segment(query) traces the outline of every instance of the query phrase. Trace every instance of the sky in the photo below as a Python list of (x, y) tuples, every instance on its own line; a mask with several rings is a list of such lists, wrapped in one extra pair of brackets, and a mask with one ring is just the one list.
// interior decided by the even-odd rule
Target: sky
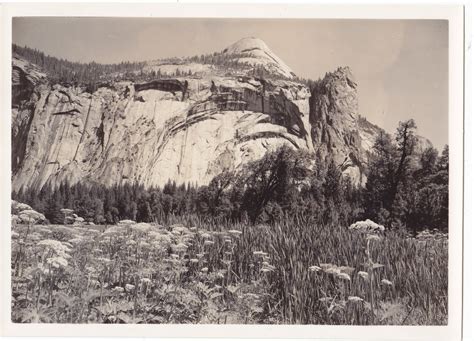
[(261, 39), (300, 77), (317, 79), (341, 66), (350, 66), (358, 84), (359, 114), (390, 132), (394, 132), (399, 121), (415, 118), (419, 134), (428, 138), (438, 150), (448, 143), (448, 22), (441, 20), (363, 20), (311, 19), (217, 19), (110, 18), (73, 18), (31, 17), (13, 19), (13, 43), (36, 48), (55, 57), (82, 62), (114, 63), (124, 61), (142, 61), (178, 56), (189, 56), (220, 51), (243, 37), (256, 37)]

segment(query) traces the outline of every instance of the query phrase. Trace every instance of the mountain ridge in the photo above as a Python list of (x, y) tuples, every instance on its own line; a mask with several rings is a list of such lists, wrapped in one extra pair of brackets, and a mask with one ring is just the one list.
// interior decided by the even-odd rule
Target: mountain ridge
[[(161, 186), (170, 180), (180, 183), (205, 184), (222, 171), (240, 169), (244, 164), (260, 158), (268, 151), (283, 145), (316, 153), (323, 158), (333, 157), (354, 183), (363, 184), (365, 180), (364, 168), (368, 161), (368, 153), (380, 128), (365, 125), (363, 137), (359, 131), (359, 117), (357, 99), (357, 85), (349, 68), (340, 68), (327, 76), (311, 89), (298, 81), (283, 61), (273, 64), (267, 55), (272, 53), (263, 41), (253, 38), (246, 38), (211, 56), (227, 67), (211, 64), (199, 73), (181, 71), (168, 75), (152, 70), (149, 78), (137, 81), (123, 80), (105, 82), (89, 90), (78, 84), (59, 83), (37, 75), (40, 69), (20, 58), (13, 58), (13, 80), (12, 166), (14, 190), (23, 187), (41, 188), (46, 184), (55, 186), (66, 180), (71, 183), (81, 181), (102, 183), (108, 185), (132, 182)], [(253, 64), (232, 59), (236, 56), (241, 57), (242, 50), (258, 60)], [(189, 59), (179, 64), (183, 68), (195, 62)], [(260, 65), (265, 70), (259, 75), (252, 75)]]

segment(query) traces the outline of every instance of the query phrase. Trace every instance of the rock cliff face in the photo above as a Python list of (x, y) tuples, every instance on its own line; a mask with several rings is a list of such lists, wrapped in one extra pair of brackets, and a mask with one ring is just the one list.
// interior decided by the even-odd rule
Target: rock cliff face
[(321, 82), (313, 89), (310, 101), (310, 113), (311, 135), (314, 142), (316, 153), (323, 158), (334, 157), (337, 164), (341, 165), (343, 172), (349, 175), (356, 184), (365, 184), (365, 171), (368, 160), (368, 151), (372, 148), (380, 128), (361, 118), (358, 113), (357, 85), (349, 68), (344, 68), (338, 68), (335, 72), (327, 74)]
[(12, 185), (17, 191), (21, 186), (39, 188), (46, 184), (55, 185), (67, 180), (71, 183), (82, 181), (109, 185), (138, 182), (148, 186), (165, 184), (169, 179), (180, 183), (205, 184), (222, 171), (239, 168), (248, 162), (262, 157), (266, 151), (284, 145), (319, 153), (323, 157), (333, 155), (344, 171), (358, 183), (363, 183), (367, 150), (372, 146), (378, 128), (358, 117), (356, 84), (348, 68), (329, 74), (311, 94), (307, 86), (288, 79), (295, 74), (259, 40), (240, 41), (226, 49), (222, 53), (251, 53), (249, 64), (261, 64), (281, 78), (263, 79), (240, 75), (226, 76), (211, 72), (213, 66), (206, 66), (207, 75), (199, 77), (180, 77), (160, 79), (145, 83), (117, 82), (101, 86), (91, 94), (83, 88), (53, 84), (35, 66), (17, 58), (13, 58)]

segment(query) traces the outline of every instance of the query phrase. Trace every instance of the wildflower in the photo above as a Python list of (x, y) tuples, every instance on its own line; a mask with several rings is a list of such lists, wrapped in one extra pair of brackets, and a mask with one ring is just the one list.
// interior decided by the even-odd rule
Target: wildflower
[(139, 247), (144, 248), (150, 247), (151, 246), (148, 242), (144, 241), (140, 241), (139, 243)]
[(191, 258), (190, 261), (192, 263), (197, 263), (200, 261), (196, 258)]
[(74, 244), (78, 244), (82, 242), (83, 240), (83, 238), (75, 238), (68, 240), (70, 243)]
[(232, 240), (230, 239), (225, 239), (224, 242), (227, 243), (232, 243)]
[(32, 224), (44, 221), (46, 219), (44, 215), (35, 211), (31, 209), (21, 211), (18, 215), (18, 217), (20, 221), (26, 224)]
[(11, 221), (13, 226), (14, 224), (19, 222), (20, 220), (18, 216), (14, 214), (11, 215)]
[(319, 299), (319, 301), (324, 302), (328, 302), (333, 301), (333, 298), (329, 297), (323, 297)]
[(237, 236), (242, 234), (242, 233), (241, 231), (232, 229), (233, 230), (229, 230), (228, 233), (231, 233), (229, 234), (233, 235)]
[(351, 281), (351, 277), (348, 274), (344, 273), (339, 273), (335, 276), (337, 276), (337, 278), (345, 280)]
[(369, 275), (368, 274), (368, 273), (364, 271), (360, 271), (359, 270), (358, 275), (364, 279), (365, 280), (367, 280)]
[(197, 231), (197, 227), (193, 226), (194, 227), (190, 227), (189, 230), (194, 232)]
[(391, 286), (394, 284), (390, 281), (386, 279), (382, 279), (381, 283), (384, 285)]
[(117, 292), (121, 293), (124, 292), (124, 288), (122, 287), (117, 286), (112, 289), (113, 292)]
[(254, 250), (253, 255), (258, 256), (264, 256), (268, 254), (262, 251), (255, 251)]
[(209, 233), (205, 232), (201, 234), (201, 237), (205, 239), (210, 239), (211, 237), (211, 235)]
[(132, 220), (122, 220), (118, 222), (118, 225), (132, 225), (136, 224), (136, 222)]
[(146, 284), (146, 285), (151, 284), (151, 279), (149, 278), (141, 278), (140, 281), (141, 283)]
[(42, 239), (41, 233), (40, 235), (38, 232), (34, 232), (29, 235), (29, 239), (32, 241), (36, 241), (35, 242)]
[(310, 266), (309, 269), (309, 271), (313, 272), (317, 272), (322, 270), (322, 268), (318, 266), (314, 265), (315, 266)]
[(340, 273), (340, 269), (336, 265), (328, 263), (322, 263), (320, 265), (324, 272), (328, 274), (337, 275)]
[(185, 252), (188, 248), (188, 246), (183, 243), (180, 243), (176, 245), (173, 245), (172, 249), (177, 252)]
[(107, 317), (107, 320), (113, 323), (115, 323), (117, 319), (115, 315), (111, 315)]
[(179, 257), (179, 255), (175, 254), (170, 254), (171, 257), (175, 259), (178, 259)]
[(144, 222), (140, 223), (139, 223), (132, 226), (133, 230), (136, 231), (144, 233), (148, 232), (151, 229), (151, 225), (147, 223), (142, 223)]
[(19, 238), (19, 234), (17, 232), (13, 231), (12, 230), (11, 237), (12, 239), (16, 239)]
[(52, 265), (54, 268), (67, 267), (68, 263), (68, 261), (62, 257), (52, 257), (47, 259), (47, 263)]
[(361, 298), (357, 296), (349, 296), (348, 299), (348, 301), (353, 302), (362, 302), (365, 301)]
[(208, 272), (208, 269), (209, 268), (205, 267), (201, 269), (201, 272), (206, 273)]
[(359, 221), (351, 225), (350, 224), (349, 230), (352, 230), (360, 232), (370, 233), (374, 233), (383, 232), (385, 229), (385, 227), (381, 225), (377, 224), (369, 219), (364, 220), (366, 221)]
[(380, 241), (381, 239), (381, 237), (376, 235), (371, 235), (373, 234), (369, 235), (368, 235), (366, 239), (369, 241), (373, 240), (376, 241)]
[(195, 255), (199, 258), (203, 258), (205, 254), (203, 253), (199, 253)]
[(135, 289), (135, 285), (130, 284), (126, 284), (125, 287), (126, 291), (130, 292), (134, 290)]
[(54, 252), (57, 256), (65, 258), (70, 258), (68, 252), (70, 252), (70, 248), (66, 245), (61, 242), (56, 240), (47, 239), (45, 240), (39, 241), (37, 245), (46, 249)]
[(92, 234), (100, 234), (100, 231), (93, 229), (86, 229), (85, 231)]
[(208, 240), (207, 239), (204, 243), (204, 245), (213, 245), (214, 243), (214, 241)]
[(353, 267), (345, 266), (341, 266), (337, 268), (339, 269), (339, 271), (343, 273), (345, 273), (349, 275), (351, 275), (354, 271), (355, 269)]
[(171, 244), (171, 239), (168, 235), (153, 231), (152, 231), (148, 234), (156, 241), (154, 242), (164, 245), (168, 246), (167, 245)]
[(186, 233), (189, 233), (189, 231), (186, 227), (182, 226), (175, 226), (174, 228), (173, 226), (172, 232), (173, 234), (178, 235)]
[(112, 226), (105, 230), (103, 234), (104, 236), (120, 234), (120, 233), (125, 232), (125, 226), (121, 225), (115, 225), (117, 226)]
[(378, 263), (370, 262), (366, 264), (365, 265), (373, 270), (384, 267), (384, 265)]

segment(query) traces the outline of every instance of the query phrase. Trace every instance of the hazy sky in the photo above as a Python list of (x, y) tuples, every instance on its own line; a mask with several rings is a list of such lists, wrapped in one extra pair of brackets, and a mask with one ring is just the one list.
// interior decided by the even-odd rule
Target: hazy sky
[(420, 134), (430, 139), (438, 149), (448, 142), (448, 22), (439, 20), (302, 20), (284, 19), (280, 20), (216, 19), (152, 19), (112, 18), (15, 18), (13, 24), (13, 43), (37, 48), (48, 54), (73, 61), (111, 63), (123, 61), (140, 61), (177, 56), (188, 56), (219, 51), (243, 37), (251, 36), (260, 38), (301, 77), (316, 79), (340, 66), (350, 66), (358, 84), (360, 114), (392, 133), (400, 120), (415, 118)]

